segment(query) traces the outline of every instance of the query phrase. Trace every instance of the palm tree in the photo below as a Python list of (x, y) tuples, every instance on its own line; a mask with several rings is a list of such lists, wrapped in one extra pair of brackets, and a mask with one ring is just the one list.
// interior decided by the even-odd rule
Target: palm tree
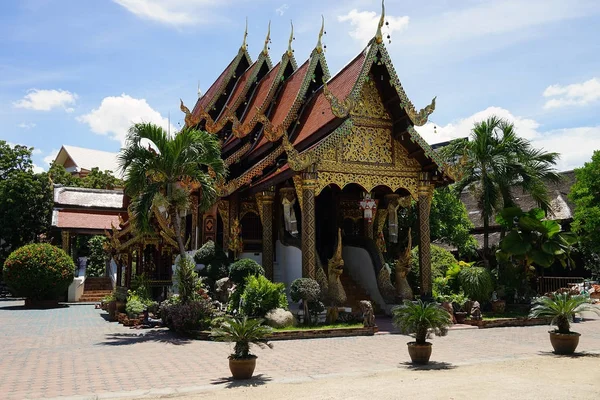
[(559, 153), (549, 152), (533, 148), (528, 140), (518, 137), (513, 124), (493, 115), (486, 120), (476, 123), (468, 139), (458, 139), (452, 142), (442, 150), (442, 156), (456, 165), (460, 179), (454, 186), (457, 193), (468, 187), (476, 199), (481, 212), (484, 226), (484, 260), (489, 249), (489, 229), (490, 221), (494, 213), (506, 207), (515, 207), (514, 188), (519, 187), (525, 192), (529, 193), (539, 207), (545, 211), (549, 210), (550, 202), (546, 186), (546, 182), (557, 182), (562, 178), (554, 168), (559, 157)]
[(216, 136), (195, 129), (185, 128), (172, 137), (162, 127), (149, 123), (136, 123), (129, 130), (127, 137), (127, 144), (118, 157), (120, 167), (125, 174), (125, 192), (132, 200), (131, 206), (134, 225), (139, 232), (152, 232), (152, 227), (150, 221), (153, 207), (164, 209), (172, 222), (181, 259), (186, 258), (182, 222), (184, 212), (190, 207), (190, 194), (195, 189), (200, 193), (198, 207), (200, 211), (210, 208), (218, 198), (214, 182), (224, 178), (226, 172), (224, 163), (221, 158), (220, 145)]

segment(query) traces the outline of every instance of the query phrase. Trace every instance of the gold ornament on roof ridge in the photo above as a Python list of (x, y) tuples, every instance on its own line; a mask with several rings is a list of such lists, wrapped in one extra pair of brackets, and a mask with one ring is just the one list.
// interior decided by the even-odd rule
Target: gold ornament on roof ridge
[(382, 32), (382, 28), (384, 24), (385, 13), (385, 9), (384, 0), (382, 0), (382, 11), (375, 37), (376, 43), (380, 45), (383, 41)]
[(289, 37), (288, 48), (287, 53), (289, 57), (291, 57), (293, 53), (292, 46), (292, 42), (294, 39), (294, 28), (292, 20), (290, 20), (291, 28), (290, 39)]
[(243, 42), (241, 46), (241, 49), (245, 51), (247, 50), (247, 45), (248, 27), (248, 19), (246, 16), (246, 21), (245, 30), (243, 38)]
[(422, 126), (428, 121), (428, 117), (434, 112), (436, 105), (436, 97), (434, 97), (431, 103), (424, 108), (417, 112), (412, 104), (408, 105), (405, 110), (409, 117), (413, 122), (417, 126)]
[(323, 94), (330, 104), (332, 112), (336, 117), (343, 118), (347, 116), (357, 105), (357, 101), (350, 95), (343, 100), (343, 102), (338, 99), (330, 90), (326, 81), (323, 77)]
[(322, 25), (318, 36), (318, 40), (315, 50), (316, 48), (317, 53), (321, 53), (323, 49), (322, 46), (322, 37), (324, 33), (324, 18), (322, 14)]
[(267, 36), (266, 37), (264, 46), (263, 51), (264, 56), (268, 55), (268, 50), (270, 39), (270, 31), (271, 21), (269, 21), (268, 28)]
[(185, 126), (189, 128), (192, 128), (196, 126), (200, 121), (200, 116), (195, 116), (190, 112), (189, 108), (185, 106), (181, 98), (180, 101), (180, 109), (185, 115)]

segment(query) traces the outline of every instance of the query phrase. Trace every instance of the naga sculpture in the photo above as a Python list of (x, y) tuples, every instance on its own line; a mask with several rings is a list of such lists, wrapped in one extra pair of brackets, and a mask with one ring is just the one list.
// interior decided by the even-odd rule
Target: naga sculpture
[(336, 251), (332, 258), (328, 260), (328, 298), (329, 306), (327, 314), (327, 319), (329, 323), (333, 323), (337, 320), (338, 314), (338, 307), (344, 304), (347, 298), (344, 289), (340, 280), (340, 277), (343, 271), (344, 262), (342, 256), (342, 240), (341, 229), (338, 227), (338, 239)]
[(377, 277), (377, 281), (380, 292), (386, 303), (390, 304), (394, 303), (396, 294), (396, 290), (391, 281), (391, 275), (390, 270), (388, 266), (384, 264), (380, 270)]
[(408, 234), (408, 241), (406, 249), (404, 253), (400, 255), (398, 260), (396, 262), (395, 272), (396, 282), (396, 296), (401, 299), (413, 300), (413, 292), (409, 285), (407, 280), (407, 276), (410, 271), (411, 253), (412, 241), (411, 230), (409, 227)]
[(188, 107), (184, 105), (183, 101), (180, 98), (180, 109), (185, 115), (185, 126), (189, 128), (192, 128), (199, 124), (201, 118), (198, 116), (194, 116), (190, 111)]

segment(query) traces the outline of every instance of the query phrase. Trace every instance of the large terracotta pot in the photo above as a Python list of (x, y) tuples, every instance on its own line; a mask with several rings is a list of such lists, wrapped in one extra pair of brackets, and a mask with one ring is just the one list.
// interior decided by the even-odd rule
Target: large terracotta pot
[(567, 334), (559, 333), (553, 331), (549, 331), (550, 339), (552, 345), (554, 349), (555, 354), (559, 354), (564, 355), (573, 354), (578, 346), (580, 334), (575, 332), (571, 332)]
[(467, 316), (467, 313), (465, 312), (457, 312), (455, 313), (456, 323), (458, 324), (462, 324), (464, 323)]
[(233, 379), (238, 380), (250, 379), (252, 377), (256, 364), (256, 357), (251, 358), (243, 359), (229, 359), (229, 367), (233, 377)]
[(432, 344), (428, 342), (423, 345), (419, 345), (415, 342), (408, 342), (407, 345), (409, 354), (411, 358), (413, 364), (428, 364), (432, 351)]

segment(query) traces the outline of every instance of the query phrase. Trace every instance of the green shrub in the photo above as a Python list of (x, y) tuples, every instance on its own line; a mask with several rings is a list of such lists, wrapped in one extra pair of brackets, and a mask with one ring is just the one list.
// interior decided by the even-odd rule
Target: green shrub
[(160, 315), (164, 324), (170, 329), (176, 332), (183, 333), (187, 333), (208, 328), (215, 311), (214, 307), (210, 298), (206, 298), (201, 297), (191, 300), (186, 303), (182, 303), (179, 296), (174, 296), (160, 303)]
[(127, 303), (126, 304), (126, 312), (129, 318), (136, 318), (146, 309), (146, 305), (144, 303), (137, 299), (128, 299)]
[(49, 244), (42, 243), (26, 245), (12, 252), (4, 263), (3, 278), (6, 284), (13, 295), (36, 300), (55, 300), (66, 291), (73, 280), (75, 267), (71, 258), (61, 249)]
[(258, 263), (251, 259), (241, 259), (229, 265), (229, 276), (232, 281), (237, 285), (244, 285), (247, 277), (253, 275), (253, 276), (264, 275), (264, 269)]
[(291, 299), (295, 302), (304, 301), (311, 302), (318, 301), (321, 292), (320, 287), (316, 280), (309, 278), (298, 278), (291, 283), (290, 290), (290, 295)]
[[(445, 276), (447, 271), (450, 266), (457, 263), (456, 258), (448, 251), (437, 245), (431, 245), (431, 275), (432, 279)], [(419, 282), (420, 271), (419, 260), (419, 247), (417, 246), (411, 250), (411, 283), (415, 283)]]
[(247, 277), (245, 287), (242, 296), (242, 303), (241, 310), (244, 315), (255, 317), (263, 317), (271, 310), (277, 308), (288, 308), (287, 298), (285, 292), (285, 285), (282, 283), (274, 283), (270, 281), (262, 275), (257, 276), (251, 275)]
[(479, 302), (488, 301), (493, 290), (493, 282), (491, 274), (485, 267), (466, 266), (460, 270), (458, 277), (460, 284), (466, 295), (468, 298), (479, 301)]
[(88, 242), (89, 253), (88, 262), (86, 269), (86, 275), (89, 277), (101, 277), (105, 276), (106, 270), (106, 264), (108, 260), (108, 257), (104, 249), (104, 245), (106, 241), (106, 236), (97, 235), (92, 237)]

